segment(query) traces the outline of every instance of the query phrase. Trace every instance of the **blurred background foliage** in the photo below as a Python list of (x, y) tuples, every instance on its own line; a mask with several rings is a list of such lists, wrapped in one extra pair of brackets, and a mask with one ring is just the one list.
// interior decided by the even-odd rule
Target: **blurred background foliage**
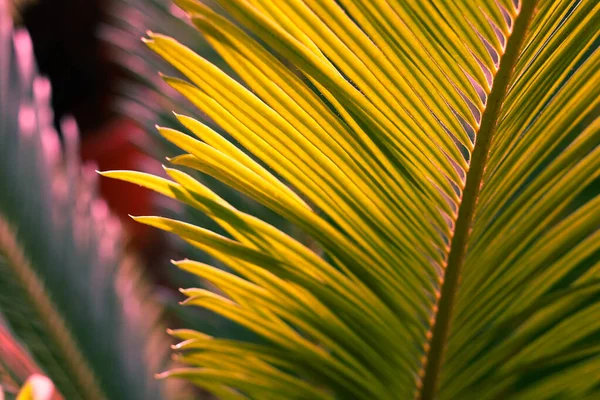
[[(21, 395), (28, 380), (34, 379), (39, 382), (42, 370), (35, 362), (24, 345), (18, 342), (14, 336), (8, 329), (6, 325), (6, 321), (0, 321), (0, 399), (9, 400), (17, 398), (21, 400)], [(43, 400), (62, 400), (63, 398), (53, 386)], [(42, 383), (42, 385), (48, 386), (48, 382)], [(32, 397), (36, 400), (38, 398)]]
[[(156, 299), (154, 287), (146, 278), (143, 265), (120, 222), (97, 192), (97, 177), (94, 164), (80, 162), (78, 128), (73, 118), (60, 116), (60, 140), (53, 123), (56, 119), (51, 107), (51, 83), (38, 75), (29, 35), (24, 28), (13, 30), (9, 12), (0, 13), (0, 49), (2, 64), (0, 82), (0, 190), (0, 306), (3, 324), (3, 349), (12, 335), (24, 344), (35, 365), (53, 381), (65, 398), (100, 399), (109, 398), (146, 399), (174, 398), (175, 385), (154, 380), (154, 374), (170, 364), (166, 345), (169, 341), (163, 322), (163, 308)], [(3, 371), (13, 371), (13, 354), (2, 353)], [(1, 5), (4, 11), (7, 3), (3, 0)]]

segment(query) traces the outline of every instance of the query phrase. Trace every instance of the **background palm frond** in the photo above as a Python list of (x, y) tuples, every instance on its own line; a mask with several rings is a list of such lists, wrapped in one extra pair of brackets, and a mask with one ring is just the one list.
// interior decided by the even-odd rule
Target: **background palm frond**
[(65, 121), (62, 128), (63, 144), (52, 127), (49, 81), (37, 76), (29, 35), (23, 30), (12, 31), (9, 13), (1, 12), (0, 17), (0, 52), (1, 56), (0, 81), (0, 273), (0, 308), (12, 330), (26, 345), (39, 365), (68, 399), (128, 398), (151, 399), (169, 397), (166, 387), (154, 380), (153, 374), (165, 366), (165, 337), (159, 322), (161, 310), (154, 302), (150, 288), (140, 274), (135, 255), (125, 252), (125, 238), (118, 222), (109, 212), (104, 202), (96, 196), (96, 177), (92, 167), (78, 165), (77, 129), (73, 121)]
[(161, 135), (187, 153), (169, 160), (177, 167), (192, 168), (216, 178), (274, 210), (313, 237), (326, 253), (324, 257), (262, 220), (243, 212), (185, 172), (167, 168), (169, 180), (136, 172), (112, 171), (104, 175), (142, 185), (205, 212), (228, 233), (224, 235), (172, 219), (142, 216), (136, 220), (176, 234), (229, 266), (236, 275), (188, 259), (175, 264), (212, 282), (221, 290), (218, 294), (195, 288), (185, 290), (186, 304), (207, 308), (238, 322), (264, 338), (262, 343), (236, 342), (186, 330), (174, 332), (188, 367), (165, 374), (189, 379), (224, 398), (478, 398), (582, 398), (595, 395), (598, 387), (592, 376), (600, 365), (597, 349), (597, 270), (600, 260), (598, 192), (599, 98), (598, 22), (600, 6), (590, 1), (477, 1), (401, 2), (220, 0), (229, 18), (194, 0), (178, 0), (194, 24), (235, 73), (234, 77), (174, 39), (149, 32), (145, 43), (188, 78), (165, 77), (166, 82), (193, 103), (264, 164), (258, 164), (202, 121), (177, 115), (179, 122), (200, 140), (172, 129), (158, 128)]

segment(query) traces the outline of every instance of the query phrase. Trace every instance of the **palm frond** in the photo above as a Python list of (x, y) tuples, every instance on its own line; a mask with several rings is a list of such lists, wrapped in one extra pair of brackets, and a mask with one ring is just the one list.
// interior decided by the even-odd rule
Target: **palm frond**
[[(138, 139), (138, 143), (151, 155), (162, 158), (177, 151), (177, 147), (156, 133), (155, 127), (157, 123), (169, 125), (177, 122), (174, 112), (189, 115), (204, 122), (215, 129), (220, 129), (211, 119), (158, 77), (153, 78), (149, 71), (161, 70), (176, 73), (175, 69), (151, 51), (139, 41), (139, 37), (145, 33), (147, 29), (157, 29), (166, 26), (193, 49), (203, 54), (213, 62), (224, 68), (228, 67), (217, 52), (212, 49), (206, 40), (199, 36), (191, 23), (186, 23), (176, 16), (185, 15), (183, 11), (172, 4), (170, 0), (154, 0), (150, 1), (132, 0), (120, 0), (111, 7), (109, 21), (102, 27), (100, 35), (110, 46), (115, 55), (115, 64), (125, 70), (125, 77), (119, 80), (115, 95), (114, 108), (124, 115), (133, 119), (140, 124), (153, 140)], [(226, 198), (240, 207), (275, 224), (281, 229), (288, 229), (278, 216), (236, 191), (202, 174), (194, 175), (211, 187), (222, 192)], [(195, 210), (185, 209), (176, 216), (202, 224), (218, 229), (210, 219), (200, 216)], [(227, 133), (219, 130), (223, 135)]]
[(49, 104), (50, 83), (37, 75), (29, 35), (23, 30), (12, 31), (9, 15), (3, 12), (0, 16), (0, 152), (0, 307), (12, 330), (26, 344), (36, 361), (68, 399), (150, 399), (168, 396), (165, 387), (153, 379), (153, 373), (165, 367), (164, 337), (160, 323), (161, 309), (154, 302), (149, 284), (141, 277), (135, 255), (125, 252), (123, 232), (117, 219), (110, 214), (106, 205), (96, 194), (96, 175), (91, 167), (78, 164), (77, 133), (73, 120), (63, 123), (64, 155), (58, 137), (51, 124), (52, 114)]
[(113, 171), (103, 175), (140, 184), (205, 212), (229, 233), (225, 236), (177, 220), (141, 216), (138, 221), (176, 234), (230, 266), (235, 275), (192, 261), (177, 262), (181, 268), (213, 281), (221, 293), (187, 288), (185, 304), (211, 309), (251, 329), (266, 340), (258, 344), (229, 341), (186, 330), (175, 332), (189, 367), (164, 374), (188, 379), (225, 398), (449, 398), (582, 398), (597, 393), (597, 380), (591, 379), (600, 362), (594, 340), (600, 331), (597, 325), (600, 209), (598, 192), (599, 96), (598, 22), (600, 7), (593, 1), (463, 1), (411, 2), (222, 0), (218, 3), (237, 23), (194, 0), (178, 0), (195, 26), (235, 72), (235, 78), (174, 39), (150, 32), (144, 42), (189, 79), (165, 77), (166, 82), (192, 102), (265, 165), (246, 156), (207, 125), (185, 116), (176, 116), (199, 140), (171, 129), (159, 128), (159, 133), (187, 153), (169, 161), (211, 175), (274, 210), (313, 237), (325, 251), (325, 258), (267, 223), (241, 211), (186, 173), (167, 167), (170, 180), (135, 172)]
[[(176, 75), (176, 70), (144, 45), (139, 39), (149, 29), (167, 29), (190, 47), (227, 71), (232, 72), (220, 56), (196, 30), (190, 22), (180, 19), (186, 14), (169, 0), (119, 0), (112, 3), (109, 9), (109, 18), (98, 34), (110, 47), (116, 66), (124, 72), (116, 87), (114, 109), (125, 117), (133, 119), (148, 133), (131, 139), (152, 157), (162, 159), (177, 152), (178, 148), (156, 132), (155, 125), (159, 124), (167, 126), (177, 124), (177, 119), (174, 113), (185, 114), (203, 122), (230, 140), (229, 136), (205, 114), (152, 72), (158, 70)], [(237, 191), (205, 174), (193, 171), (188, 171), (204, 184), (216, 191), (235, 206), (264, 220), (297, 237), (305, 239), (300, 232), (275, 213)], [(215, 314), (196, 308), (183, 308), (178, 306), (177, 298), (173, 295), (173, 301), (166, 303), (167, 307), (189, 327), (211, 332), (219, 332), (231, 337), (248, 338), (252, 335), (246, 330)], [(165, 215), (219, 231), (221, 227), (192, 207), (175, 207), (172, 202), (161, 202), (159, 197), (156, 202), (158, 211)], [(175, 250), (203, 262), (226, 268), (221, 262), (196, 249), (192, 246), (181, 245), (177, 241)], [(210, 287), (208, 282), (189, 282), (189, 275), (177, 269), (166, 268), (168, 282), (175, 287), (194, 284)]]

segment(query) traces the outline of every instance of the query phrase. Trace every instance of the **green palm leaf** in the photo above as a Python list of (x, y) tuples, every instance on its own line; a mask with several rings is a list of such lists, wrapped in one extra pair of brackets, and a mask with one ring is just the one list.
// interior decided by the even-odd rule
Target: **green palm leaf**
[[(119, 0), (111, 3), (108, 19), (98, 34), (110, 47), (115, 65), (123, 71), (123, 76), (115, 86), (114, 110), (126, 117), (134, 119), (147, 134), (132, 140), (151, 156), (161, 160), (177, 151), (177, 147), (156, 132), (155, 124), (171, 126), (178, 122), (173, 112), (190, 116), (207, 124), (229, 139), (231, 138), (209, 118), (152, 72), (158, 70), (169, 73), (176, 73), (175, 69), (145, 46), (139, 39), (147, 29), (167, 29), (180, 40), (221, 68), (232, 71), (219, 55), (197, 31), (192, 24), (179, 18), (184, 12), (169, 0)], [(249, 338), (249, 332), (228, 320), (203, 309), (178, 307), (176, 291), (166, 306), (171, 313), (180, 319), (186, 327), (236, 338)], [(195, 172), (194, 177), (218, 193), (236, 207), (262, 219), (290, 234), (307, 242), (310, 240), (275, 213), (239, 192), (205, 174)], [(164, 202), (164, 198), (158, 198), (156, 202), (158, 213), (222, 232), (216, 223), (192, 207), (174, 207), (172, 202)], [(208, 282), (190, 282), (188, 274), (180, 270), (168, 268), (160, 274), (167, 274), (169, 284), (175, 287), (194, 285), (210, 287)], [(175, 250), (199, 261), (226, 268), (222, 263), (189, 245), (173, 242)]]
[[(68, 120), (63, 127), (64, 156), (57, 134), (52, 127), (49, 81), (37, 76), (30, 38), (25, 30), (12, 30), (9, 14), (1, 11), (0, 19), (0, 308), (13, 332), (25, 344), (37, 363), (67, 399), (158, 399), (170, 395), (166, 387), (155, 380), (153, 374), (167, 366), (164, 346), (155, 346), (166, 339), (160, 323), (161, 310), (153, 300), (149, 284), (141, 278), (136, 256), (125, 251), (125, 236), (116, 217), (110, 214), (106, 205), (96, 194), (96, 176), (92, 167), (78, 164), (77, 132), (74, 122)], [(0, 7), (3, 11), (6, 3), (2, 0)]]
[[(177, 220), (142, 216), (139, 221), (174, 233), (228, 265), (235, 275), (187, 259), (175, 264), (216, 284), (220, 293), (187, 288), (185, 304), (209, 308), (253, 330), (266, 340), (260, 344), (229, 341), (186, 330), (173, 333), (184, 341), (178, 346), (190, 367), (164, 374), (189, 379), (225, 398), (362, 398), (366, 399), (579, 398), (598, 396), (597, 372), (600, 368), (597, 338), (599, 333), (600, 199), (598, 188), (600, 165), (598, 25), (600, 6), (594, 1), (464, 1), (412, 2), (388, 1), (298, 1), (225, 0), (218, 3), (238, 24), (193, 0), (178, 1), (196, 27), (235, 72), (235, 79), (171, 38), (150, 32), (146, 44), (178, 69), (189, 81), (168, 77), (164, 80), (193, 103), (265, 164), (255, 162), (203, 123), (182, 115), (177, 119), (200, 140), (164, 127), (158, 131), (186, 153), (170, 160), (172, 164), (207, 173), (266, 205), (311, 235), (324, 248), (325, 258), (261, 220), (240, 211), (185, 172), (167, 167), (170, 180), (134, 172), (114, 171), (103, 175), (144, 185), (207, 213), (229, 233), (227, 237)], [(296, 66), (289, 69), (282, 58)]]

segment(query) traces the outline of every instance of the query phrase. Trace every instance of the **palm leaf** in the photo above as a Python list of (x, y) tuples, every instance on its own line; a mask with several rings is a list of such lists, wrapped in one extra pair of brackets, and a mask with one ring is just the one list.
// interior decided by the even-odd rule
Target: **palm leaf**
[[(111, 3), (108, 20), (99, 32), (100, 37), (110, 46), (113, 61), (123, 72), (115, 87), (114, 99), (114, 110), (126, 117), (134, 119), (147, 134), (131, 139), (152, 157), (163, 159), (177, 151), (177, 147), (156, 132), (155, 124), (174, 125), (177, 121), (174, 112), (191, 116), (207, 124), (229, 139), (231, 138), (209, 118), (152, 72), (158, 70), (174, 74), (176, 70), (146, 47), (139, 39), (147, 29), (167, 29), (194, 50), (202, 54), (221, 68), (231, 71), (223, 60), (197, 32), (192, 24), (177, 17), (186, 14), (169, 0), (120, 0)], [(205, 174), (189, 171), (196, 178), (240, 209), (252, 214), (297, 237), (305, 239), (296, 229), (276, 214), (248, 197)], [(250, 338), (249, 332), (228, 320), (206, 310), (179, 307), (175, 295), (166, 305), (188, 327), (231, 337)], [(211, 220), (192, 207), (174, 207), (171, 202), (165, 202), (159, 197), (156, 202), (158, 213), (216, 230), (221, 228)], [(175, 250), (203, 262), (226, 268), (221, 262), (190, 246), (175, 241)], [(174, 269), (167, 269), (168, 282), (174, 287), (193, 284), (211, 287), (209, 282), (190, 283), (188, 273)]]
[[(598, 181), (600, 163), (598, 27), (600, 6), (594, 1), (468, 1), (408, 2), (222, 0), (220, 5), (236, 23), (194, 0), (179, 0), (192, 22), (235, 72), (235, 79), (172, 38), (150, 32), (145, 43), (179, 70), (189, 81), (166, 77), (166, 82), (196, 105), (268, 167), (248, 157), (203, 123), (180, 115), (177, 119), (199, 139), (162, 127), (159, 133), (186, 152), (170, 163), (207, 173), (266, 205), (311, 235), (324, 248), (325, 258), (260, 219), (239, 210), (186, 173), (168, 167), (169, 180), (135, 172), (113, 171), (103, 175), (146, 186), (207, 213), (229, 233), (224, 236), (178, 220), (142, 216), (138, 221), (174, 233), (228, 265), (236, 274), (224, 273), (208, 265), (186, 260), (175, 265), (214, 282), (219, 294), (200, 289), (185, 289), (186, 304), (211, 309), (257, 332), (266, 342), (257, 344), (229, 341), (186, 330), (174, 332), (189, 368), (170, 371), (164, 375), (186, 378), (225, 398), (425, 398), (592, 398), (598, 394), (599, 334), (600, 199)], [(290, 70), (280, 59), (284, 58), (296, 67)], [(310, 201), (309, 206), (288, 184)]]
[(96, 194), (96, 175), (90, 166), (83, 167), (78, 163), (77, 132), (73, 120), (63, 124), (64, 156), (58, 137), (51, 124), (52, 114), (49, 104), (50, 83), (36, 74), (31, 42), (25, 30), (13, 30), (7, 12), (0, 14), (0, 302), (0, 308), (15, 335), (26, 345), (37, 363), (68, 399), (150, 399), (168, 396), (166, 388), (153, 379), (153, 373), (166, 367), (164, 346), (155, 347), (164, 341), (159, 319), (162, 310), (153, 302), (150, 285), (141, 278), (136, 256), (125, 251), (125, 236), (117, 219), (109, 213), (106, 205)]
[[(174, 145), (156, 133), (155, 126), (157, 122), (163, 124), (173, 124), (177, 122), (174, 112), (190, 115), (218, 130), (218, 126), (213, 121), (158, 77), (149, 76), (149, 71), (160, 69), (174, 74), (176, 70), (141, 43), (138, 38), (149, 28), (156, 29), (166, 26), (196, 51), (200, 52), (222, 68), (228, 68), (224, 61), (196, 31), (192, 24), (184, 22), (175, 15), (185, 14), (167, 0), (119, 0), (110, 9), (110, 18), (100, 31), (100, 35), (111, 47), (111, 51), (115, 54), (114, 61), (117, 66), (124, 70), (124, 77), (118, 80), (115, 94), (114, 108), (125, 116), (133, 119), (140, 124), (153, 140), (148, 141), (146, 137), (139, 138), (137, 143), (151, 155), (162, 158), (178, 150)], [(270, 221), (282, 229), (287, 229), (283, 221), (276, 215), (245, 196), (206, 175), (196, 174), (205, 184), (222, 192), (227, 199), (245, 210)], [(178, 217), (185, 218), (199, 224), (209, 225), (214, 229), (219, 229), (212, 221), (189, 207), (182, 212), (174, 213)]]

